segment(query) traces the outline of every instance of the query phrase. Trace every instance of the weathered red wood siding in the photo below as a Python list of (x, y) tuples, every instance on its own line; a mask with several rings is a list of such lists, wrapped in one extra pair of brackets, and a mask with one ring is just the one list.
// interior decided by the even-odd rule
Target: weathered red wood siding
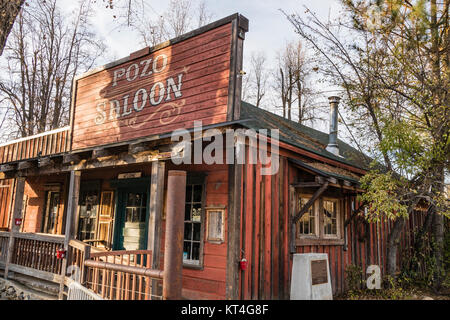
[(281, 156), (279, 171), (273, 175), (262, 175), (260, 170), (263, 166), (259, 161), (255, 164), (248, 163), (244, 165), (243, 176), (243, 190), (242, 194), (243, 202), (241, 217), (241, 239), (243, 254), (242, 258), (246, 258), (248, 262), (247, 270), (240, 270), (240, 299), (289, 299), (290, 262), (289, 253), (289, 235), (287, 229), (289, 218), (289, 205), (287, 188), (289, 179), (289, 173), (287, 159)]
[(40, 156), (44, 156), (66, 152), (70, 150), (69, 132), (70, 132), (69, 126), (57, 130), (46, 133), (33, 136), (8, 143), (0, 146), (0, 164), (5, 163), (28, 159), (37, 158), (41, 152)]
[(43, 176), (36, 176), (28, 177), (26, 180), (24, 192), (24, 213), (21, 229), (22, 232), (31, 232), (38, 233), (42, 232), (42, 225), (44, 213), (46, 206), (45, 202), (46, 200), (46, 185), (51, 184), (59, 184), (60, 188), (59, 190), (60, 196), (58, 207), (58, 213), (56, 221), (55, 234), (64, 234), (64, 225), (65, 205), (67, 194), (67, 182), (66, 184), (67, 174), (59, 174), (61, 175)]
[[(206, 215), (203, 217), (202, 226), (204, 233), (203, 246), (203, 266), (198, 269), (183, 267), (183, 296), (190, 299), (226, 299), (226, 289), (225, 282), (226, 278), (227, 256), (227, 217), (228, 191), (228, 165), (185, 165), (175, 166), (168, 163), (166, 170), (176, 169), (177, 170), (186, 170), (188, 173), (199, 172), (206, 174), (206, 207), (225, 207), (224, 228), (224, 242), (219, 244), (210, 242), (206, 240)], [(163, 260), (165, 240), (165, 220), (163, 220), (162, 229), (161, 245), (162, 251), (161, 266), (163, 266)]]
[[(249, 263), (246, 271), (240, 270), (240, 299), (288, 299), (290, 292), (290, 280), (292, 264), (292, 256), (289, 245), (291, 240), (289, 194), (289, 185), (298, 181), (299, 169), (293, 166), (282, 155), (278, 173), (271, 176), (262, 176), (260, 172), (261, 164), (244, 164), (241, 221), (241, 249)], [(363, 272), (362, 281), (366, 279), (365, 271), (369, 265), (375, 264), (380, 266), (383, 275), (385, 274), (386, 264), (387, 237), (393, 222), (367, 223), (361, 218), (355, 218), (350, 221), (345, 231), (347, 235), (347, 245), (295, 245), (295, 253), (326, 253), (329, 259), (331, 282), (334, 295), (342, 294), (347, 290), (346, 275), (345, 271), (351, 264), (360, 267)], [(423, 225), (424, 213), (416, 211), (407, 222), (402, 234), (398, 259), (400, 268), (401, 256), (407, 252), (413, 244), (413, 233)], [(355, 195), (344, 195), (343, 208), (344, 215), (342, 223), (351, 217), (351, 204), (353, 200), (356, 210), (359, 205)]]
[[(224, 25), (194, 37), (132, 60), (109, 69), (98, 72), (77, 80), (74, 117), (73, 150), (91, 146), (130, 140), (154, 134), (166, 133), (181, 128), (192, 128), (194, 120), (202, 120), (204, 125), (226, 121), (228, 98), (228, 90), (230, 75), (231, 23)], [(145, 103), (143, 109), (137, 113), (133, 108), (134, 97), (137, 90), (144, 87), (150, 96), (150, 89), (154, 83), (161, 82), (165, 87), (164, 94), (158, 91), (155, 96), (155, 101), (159, 100), (160, 95), (166, 95), (168, 90), (165, 80), (172, 76), (178, 86), (178, 77), (182, 74), (181, 97), (175, 97), (172, 89), (170, 101), (166, 101), (165, 96), (161, 103), (155, 106), (150, 105), (149, 97), (143, 102), (142, 94), (138, 95), (137, 104)], [(162, 54), (167, 55), (167, 65), (163, 71), (129, 81), (123, 76), (114, 84), (114, 72), (121, 68), (127, 68), (135, 64), (139, 66), (142, 72), (146, 60), (160, 56)], [(123, 112), (124, 95), (129, 95), (128, 102), (128, 109), (132, 111), (129, 115), (111, 120), (109, 118), (109, 102), (113, 100), (119, 100)], [(97, 109), (98, 103), (106, 103), (106, 120), (100, 124), (96, 124), (95, 119), (98, 115)], [(157, 58), (159, 69), (163, 61)], [(130, 79), (135, 76), (130, 70)]]

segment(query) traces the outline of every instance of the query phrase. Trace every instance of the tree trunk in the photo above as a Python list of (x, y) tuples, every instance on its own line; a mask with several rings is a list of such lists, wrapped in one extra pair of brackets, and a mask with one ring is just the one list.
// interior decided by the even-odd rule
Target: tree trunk
[[(435, 211), (433, 215), (432, 225), (433, 245), (433, 253), (436, 265), (436, 268), (433, 277), (433, 286), (436, 291), (441, 290), (442, 282), (445, 276), (445, 272), (443, 260), (444, 252), (444, 215), (440, 211), (443, 209), (438, 206)], [(445, 186), (444, 166), (439, 166), (436, 171), (434, 185), (431, 192), (438, 194), (443, 194)]]
[(434, 240), (433, 251), (436, 264), (436, 268), (433, 277), (433, 286), (436, 291), (440, 290), (442, 285), (442, 281), (445, 275), (445, 271), (443, 267), (443, 261), (444, 239), (444, 219), (443, 215), (436, 211), (433, 216), (432, 231)]
[(0, 0), (0, 18), (1, 16), (0, 23), (0, 56), (2, 55), (4, 47), (5, 47), (8, 36), (11, 30), (15, 20), (25, 0)]
[(397, 267), (397, 257), (398, 247), (400, 240), (400, 236), (405, 223), (405, 219), (401, 217), (395, 220), (394, 225), (388, 237), (387, 250), (387, 274), (394, 278), (395, 278), (395, 275)]
[(283, 70), (280, 66), (280, 70), (281, 84), (281, 94), (282, 102), (283, 114), (283, 118), (286, 118), (286, 103), (285, 88), (284, 75)]
[(425, 235), (429, 230), (431, 226), (435, 211), (435, 206), (431, 205), (430, 205), (427, 211), (427, 214), (424, 222), (421, 228), (418, 233), (414, 244), (415, 250), (416, 252), (420, 252), (424, 249), (425, 239)]

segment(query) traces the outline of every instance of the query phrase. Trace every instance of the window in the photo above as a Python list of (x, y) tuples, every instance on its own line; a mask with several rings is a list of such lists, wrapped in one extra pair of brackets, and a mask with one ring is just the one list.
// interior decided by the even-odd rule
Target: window
[(97, 190), (84, 190), (80, 192), (79, 205), (79, 219), (78, 236), (78, 240), (82, 241), (85, 240), (95, 239), (96, 230), (97, 226), (97, 215), (99, 199), (98, 192)]
[[(326, 197), (319, 197), (297, 222), (296, 233), (296, 245), (310, 245), (331, 244), (338, 245), (343, 244), (343, 230), (339, 230), (344, 226), (342, 221), (343, 217), (340, 212), (341, 199), (331, 198), (324, 196)], [(312, 194), (307, 194), (301, 193), (299, 189), (293, 191), (295, 195), (295, 202), (292, 207), (295, 211), (294, 215), (298, 213), (310, 200), (312, 198)]]
[(137, 193), (129, 192), (127, 194), (127, 198), (125, 210), (126, 211), (125, 222), (146, 222), (147, 197), (147, 193)]
[(183, 263), (187, 265), (201, 266), (202, 262), (202, 249), (203, 247), (202, 242), (203, 238), (202, 234), (203, 218), (204, 188), (203, 179), (188, 179), (186, 187), (185, 220), (184, 227)]
[(42, 227), (42, 232), (45, 233), (56, 234), (57, 221), (58, 217), (59, 207), (60, 192), (52, 191), (46, 191), (46, 197), (45, 208)]
[(325, 237), (326, 236), (330, 236), (337, 237), (338, 235), (338, 226), (337, 211), (338, 201), (336, 200), (323, 200), (323, 211), (324, 221), (323, 225), (324, 229), (323, 228)]
[[(300, 235), (316, 235), (316, 228), (315, 205), (313, 204), (309, 209), (308, 211), (304, 213), (300, 220), (298, 222), (298, 227), (297, 227), (299, 236)], [(300, 210), (311, 198), (310, 196), (300, 195), (298, 199), (298, 210)]]

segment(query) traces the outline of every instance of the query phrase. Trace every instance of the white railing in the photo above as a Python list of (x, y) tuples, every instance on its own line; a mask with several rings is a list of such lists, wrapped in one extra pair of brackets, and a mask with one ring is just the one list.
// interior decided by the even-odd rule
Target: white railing
[(102, 297), (96, 294), (92, 291), (86, 288), (77, 282), (71, 282), (68, 288), (68, 293), (67, 300), (104, 300)]

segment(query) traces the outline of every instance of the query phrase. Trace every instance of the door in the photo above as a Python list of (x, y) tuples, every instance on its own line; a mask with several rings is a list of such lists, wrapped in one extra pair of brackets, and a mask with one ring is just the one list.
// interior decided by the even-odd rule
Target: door
[(79, 201), (78, 207), (79, 213), (78, 228), (77, 239), (81, 241), (86, 240), (94, 240), (96, 237), (98, 219), (100, 188), (100, 182), (96, 180), (94, 181), (82, 181), (81, 183)]
[(114, 191), (102, 191), (101, 194), (100, 207), (98, 223), (97, 238), (98, 242), (96, 243), (97, 247), (108, 249), (111, 249), (112, 245), (112, 234), (114, 218), (114, 209), (113, 205), (114, 197)]
[(54, 191), (47, 191), (46, 196), (45, 210), (44, 213), (42, 228), (41, 232), (46, 233), (52, 234), (56, 234), (56, 230), (59, 208), (60, 196), (60, 192)]
[(114, 246), (114, 250), (137, 250), (146, 249), (147, 241), (148, 204), (148, 192), (147, 188), (137, 189), (126, 188), (128, 189), (119, 189), (118, 208), (116, 215), (117, 219), (116, 231), (116, 240)]

